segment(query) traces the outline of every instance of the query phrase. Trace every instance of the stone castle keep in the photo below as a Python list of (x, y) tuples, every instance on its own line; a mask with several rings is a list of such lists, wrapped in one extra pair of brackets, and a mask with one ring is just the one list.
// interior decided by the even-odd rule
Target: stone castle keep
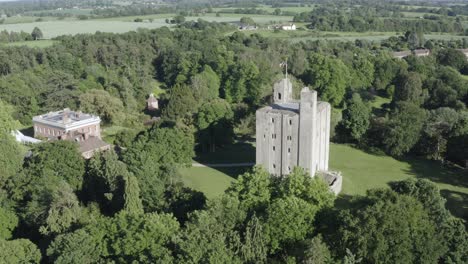
[[(315, 176), (316, 172), (324, 172), (328, 171), (329, 154), (331, 105), (326, 102), (317, 101), (317, 92), (304, 87), (301, 92), (300, 100), (296, 101), (292, 99), (292, 83), (286, 78), (274, 84), (273, 104), (257, 110), (256, 115), (256, 163), (267, 169), (271, 174), (280, 176), (289, 174), (295, 166), (299, 166), (308, 170), (311, 176)], [(331, 187), (335, 180), (332, 179), (333, 182), (328, 181)], [(340, 190), (341, 188), (341, 175), (340, 177)]]

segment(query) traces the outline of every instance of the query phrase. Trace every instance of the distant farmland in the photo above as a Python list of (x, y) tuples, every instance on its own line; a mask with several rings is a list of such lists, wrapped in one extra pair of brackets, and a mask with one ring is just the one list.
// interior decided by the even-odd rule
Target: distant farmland
[[(123, 33), (136, 30), (140, 28), (153, 29), (165, 26), (172, 27), (173, 25), (166, 23), (166, 19), (171, 19), (176, 14), (157, 14), (153, 15), (120, 17), (84, 20), (78, 20), (74, 18), (69, 18), (62, 20), (58, 20), (54, 18), (45, 17), (43, 22), (33, 22), (34, 17), (9, 18), (6, 23), (0, 25), (0, 30), (33, 32), (34, 27), (38, 27), (42, 30), (45, 39), (49, 39), (63, 35), (71, 35), (87, 33), (93, 34), (98, 31), (102, 32)], [(210, 13), (196, 17), (186, 17), (186, 21), (194, 21), (201, 19), (212, 22), (223, 22), (235, 24), (239, 22), (242, 17), (251, 17), (263, 29), (252, 31), (244, 31), (245, 34), (250, 34), (257, 33), (266, 37), (282, 39), (294, 42), (323, 39), (324, 40), (351, 41), (358, 39), (364, 39), (370, 41), (381, 41), (391, 36), (397, 36), (398, 32), (334, 32), (312, 31), (305, 28), (307, 23), (295, 23), (300, 27), (305, 29), (295, 31), (282, 31), (276, 32), (266, 29), (266, 25), (292, 22), (293, 16), (287, 16), (262, 15), (248, 14), (221, 14), (217, 17), (214, 13)], [(425, 34), (425, 39), (462, 39), (468, 37), (449, 34), (434, 33), (432, 34)], [(133, 22), (138, 18), (142, 19), (144, 22)], [(301, 9), (307, 9), (302, 6)]]
[(53, 21), (29, 23), (12, 24), (0, 25), (0, 30), (14, 31), (18, 32), (20, 31), (31, 32), (35, 27), (39, 27), (42, 31), (44, 35), (44, 38), (48, 39), (63, 35), (72, 35), (84, 33), (95, 33), (95, 31), (121, 33), (137, 30), (139, 28), (158, 28), (168, 24), (155, 22), (151, 23), (122, 22), (120, 21), (106, 21), (90, 20), (80, 21), (76, 20), (74, 21)]
[[(158, 15), (123, 17), (101, 19), (85, 20), (58, 20), (39, 22), (35, 22), (11, 24), (4, 24), (0, 25), (0, 31), (3, 30), (19, 32), (20, 31), (31, 32), (35, 27), (39, 27), (42, 31), (45, 39), (53, 38), (62, 35), (72, 35), (86, 33), (94, 33), (97, 31), (105, 32), (122, 33), (130, 31), (134, 31), (140, 28), (146, 28), (150, 29), (159, 28), (165, 26), (172, 26), (165, 22), (166, 18), (171, 18), (175, 14), (167, 14), (163, 15)], [(251, 16), (257, 23), (264, 24), (272, 22), (279, 23), (291, 21), (293, 17), (284, 16), (262, 15), (228, 14), (222, 14), (219, 18), (213, 14), (209, 14), (199, 17), (186, 17), (187, 21), (202, 19), (209, 21), (235, 23), (239, 21), (242, 16)], [(141, 18), (147, 22), (133, 22), (137, 18)], [(152, 22), (147, 21), (152, 18)]]

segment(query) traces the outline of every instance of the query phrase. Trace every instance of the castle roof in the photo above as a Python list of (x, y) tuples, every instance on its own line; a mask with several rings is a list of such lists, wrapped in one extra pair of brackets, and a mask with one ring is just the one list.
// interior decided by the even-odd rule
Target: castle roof
[(272, 109), (279, 110), (289, 111), (299, 113), (300, 106), (299, 102), (289, 102), (285, 103), (280, 103), (271, 105)]

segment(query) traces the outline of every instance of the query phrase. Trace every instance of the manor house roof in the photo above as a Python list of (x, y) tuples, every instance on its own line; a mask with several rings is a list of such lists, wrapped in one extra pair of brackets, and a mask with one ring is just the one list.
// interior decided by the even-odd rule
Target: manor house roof
[(83, 113), (79, 111), (72, 111), (66, 107), (65, 109), (58, 111), (45, 114), (33, 117), (33, 122), (36, 122), (51, 126), (67, 129), (66, 128), (72, 127), (94, 123), (100, 123), (100, 119), (99, 116), (91, 115), (92, 114)]

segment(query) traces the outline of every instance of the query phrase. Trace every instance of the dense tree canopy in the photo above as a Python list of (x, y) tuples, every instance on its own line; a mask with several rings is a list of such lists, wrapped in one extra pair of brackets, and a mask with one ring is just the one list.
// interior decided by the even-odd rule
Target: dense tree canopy
[(442, 254), (441, 249), (441, 239), (437, 237), (435, 228), (423, 206), (416, 199), (406, 196), (400, 196), (386, 191), (371, 193), (369, 199), (369, 204), (364, 207), (352, 212), (344, 211), (341, 215), (341, 219), (342, 223), (338, 232), (343, 244), (342, 249), (348, 248), (358, 256), (363, 257), (364, 263), (393, 263), (397, 262), (408, 263), (436, 263)]

